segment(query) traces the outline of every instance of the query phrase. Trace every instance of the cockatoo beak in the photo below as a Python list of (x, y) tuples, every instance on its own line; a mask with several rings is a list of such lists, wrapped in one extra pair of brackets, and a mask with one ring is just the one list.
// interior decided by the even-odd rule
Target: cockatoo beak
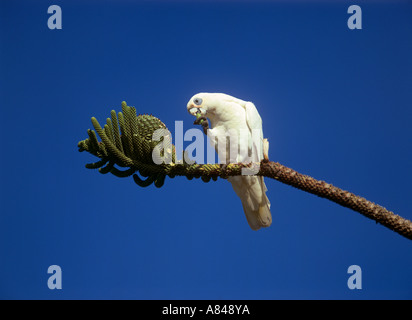
[(206, 110), (201, 107), (197, 106), (193, 104), (189, 104), (187, 110), (188, 108), (188, 112), (194, 116), (196, 116), (196, 114), (200, 112), (203, 116), (204, 115), (206, 114)]
[(198, 108), (193, 104), (189, 104), (187, 108), (189, 113), (193, 115), (196, 115), (197, 111), (198, 113)]

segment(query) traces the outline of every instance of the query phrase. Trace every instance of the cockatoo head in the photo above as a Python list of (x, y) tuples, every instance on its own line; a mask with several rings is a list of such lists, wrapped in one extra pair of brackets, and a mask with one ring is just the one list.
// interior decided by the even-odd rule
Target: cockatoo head
[(199, 112), (204, 116), (212, 116), (218, 110), (227, 107), (229, 103), (238, 102), (238, 103), (242, 100), (237, 99), (226, 94), (220, 93), (208, 93), (204, 92), (200, 93), (194, 95), (189, 101), (187, 105), (187, 109), (190, 114), (195, 115)]
[(195, 116), (196, 116), (196, 114), (200, 112), (202, 115), (206, 115), (207, 112), (209, 108), (211, 101), (210, 97), (211, 97), (209, 93), (198, 93), (193, 96), (189, 101), (187, 105), (187, 109), (189, 113)]
[(187, 109), (190, 114), (195, 115), (199, 112), (204, 116), (212, 116), (219, 110), (226, 108), (230, 105), (237, 104), (238, 106), (245, 107), (246, 102), (232, 96), (222, 93), (210, 93), (202, 92), (194, 95), (189, 101), (187, 105)]

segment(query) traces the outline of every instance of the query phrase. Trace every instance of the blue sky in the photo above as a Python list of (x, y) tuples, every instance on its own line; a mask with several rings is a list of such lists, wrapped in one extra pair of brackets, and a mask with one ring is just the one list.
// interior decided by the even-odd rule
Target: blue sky
[[(412, 4), (405, 1), (355, 2), (237, 2), (77, 1), (1, 1), (0, 6), (0, 93), (2, 148), (0, 160), (0, 298), (15, 299), (412, 299), (412, 242), (351, 210), (266, 178), (273, 219), (272, 227), (254, 233), (247, 224), (240, 201), (227, 181), (205, 182), (183, 178), (167, 179), (163, 188), (139, 188), (131, 178), (121, 179), (84, 168), (85, 164), (97, 158), (77, 151), (77, 142), (86, 138), (92, 115), (103, 123), (113, 109), (120, 111), (120, 104), (124, 99), (140, 113), (151, 113), (160, 118), (173, 132), (175, 120), (183, 120), (185, 129), (193, 128), (193, 117), (186, 112), (186, 102), (197, 92), (223, 92), (255, 103), (263, 119), (264, 134), (270, 141), (270, 159), (362, 196), (412, 220), (411, 178), (412, 66)], [(49, 30), (47, 8), (53, 4), (61, 5), (63, 17), (62, 30)], [(347, 7), (358, 3), (362, 9), (362, 30), (349, 30)], [(50, 290), (47, 286), (49, 265), (59, 265), (62, 270), (62, 290)], [(349, 290), (347, 268), (358, 264), (362, 269), (362, 290)]]

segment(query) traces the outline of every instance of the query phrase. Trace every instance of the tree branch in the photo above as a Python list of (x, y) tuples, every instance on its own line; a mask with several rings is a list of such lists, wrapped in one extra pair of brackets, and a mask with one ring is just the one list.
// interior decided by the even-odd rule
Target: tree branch
[[(157, 165), (153, 163), (152, 152), (157, 143), (151, 140), (153, 132), (157, 129), (166, 127), (160, 120), (152, 116), (146, 115), (136, 116), (136, 108), (128, 107), (124, 101), (122, 107), (123, 114), (119, 112), (119, 124), (115, 123), (117, 114), (112, 110), (111, 115), (103, 129), (95, 118), (92, 118), (92, 124), (103, 142), (98, 142), (96, 134), (93, 130), (88, 130), (89, 138), (78, 143), (79, 151), (86, 151), (100, 158), (100, 161), (85, 165), (90, 169), (98, 169), (102, 173), (111, 173), (118, 177), (128, 177), (133, 175), (134, 180), (139, 186), (146, 187), (153, 183), (156, 187), (160, 187), (164, 184), (166, 176), (173, 178), (177, 176), (185, 176), (189, 179), (200, 178), (205, 182), (242, 174), (242, 169), (252, 165), (242, 163), (223, 165), (215, 164), (189, 164), (185, 162), (179, 164), (176, 160), (173, 147), (172, 163)], [(352, 209), (394, 231), (408, 239), (412, 240), (412, 222), (395, 214), (383, 207), (354, 194), (336, 187), (330, 184), (300, 173), (276, 162), (262, 161), (260, 165), (259, 175), (271, 178), (304, 191), (332, 201), (342, 206)], [(118, 169), (114, 165), (129, 168), (125, 170)], [(141, 179), (135, 172), (140, 173), (146, 180)], [(121, 134), (119, 138), (118, 124)]]

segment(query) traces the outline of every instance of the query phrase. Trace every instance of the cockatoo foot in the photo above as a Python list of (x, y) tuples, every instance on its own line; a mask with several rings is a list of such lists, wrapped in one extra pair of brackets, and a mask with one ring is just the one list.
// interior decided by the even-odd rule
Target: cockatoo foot
[(207, 123), (207, 118), (204, 116), (202, 115), (198, 117), (194, 122), (195, 125), (199, 125), (199, 124), (203, 125), (203, 121), (206, 121)]
[(205, 116), (201, 115), (202, 116), (198, 116), (196, 120), (194, 122), (195, 125), (199, 125), (200, 124), (203, 128), (204, 134), (208, 135), (207, 134), (207, 130), (209, 129), (209, 124), (207, 118)]

